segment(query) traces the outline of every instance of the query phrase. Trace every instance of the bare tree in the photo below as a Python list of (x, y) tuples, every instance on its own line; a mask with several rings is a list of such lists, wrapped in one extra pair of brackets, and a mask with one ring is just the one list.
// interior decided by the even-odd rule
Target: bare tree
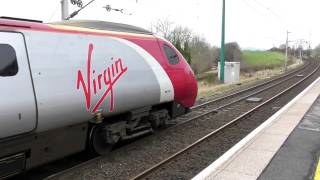
[(173, 30), (170, 37), (169, 37), (172, 42), (179, 42), (183, 44), (186, 42), (189, 43), (191, 41), (193, 34), (191, 30), (189, 28), (180, 26), (176, 26)]
[(185, 44), (183, 43), (188, 42), (192, 39), (192, 32), (189, 28), (180, 26), (174, 26), (174, 23), (167, 18), (163, 20), (159, 19), (154, 23), (151, 24), (149, 28), (150, 31), (163, 37), (168, 40), (172, 42), (181, 42), (181, 44)]
[(316, 46), (315, 49), (312, 50), (312, 57), (316, 58), (320, 58), (320, 44)]
[(192, 38), (193, 34), (193, 32), (188, 28), (180, 26), (176, 26), (171, 33), (169, 37), (169, 39), (173, 44), (182, 54), (188, 62), (190, 65), (191, 63), (191, 55), (190, 42)]
[(150, 31), (163, 37), (166, 39), (170, 40), (170, 36), (171, 36), (174, 23), (173, 22), (168, 19), (170, 18), (167, 18), (163, 20), (158, 19), (156, 23), (155, 24), (151, 24), (149, 28)]
[(207, 43), (205, 39), (193, 33), (191, 29), (181, 26), (174, 26), (174, 23), (167, 18), (163, 20), (159, 20), (155, 23), (150, 26), (150, 30), (155, 33), (162, 36), (171, 42), (181, 53), (192, 67), (195, 73), (201, 73), (210, 70), (215, 62), (218, 58), (219, 52), (217, 48), (211, 47), (209, 43)]
[(229, 42), (231, 43), (226, 43), (225, 48), (225, 53), (226, 61), (237, 62), (241, 62), (242, 59), (241, 54), (242, 54), (239, 46), (238, 43), (234, 42)]
[(192, 62), (191, 60), (191, 66), (195, 73), (198, 74), (202, 73), (211, 69), (213, 66), (215, 62), (215, 61), (219, 55), (219, 50), (215, 47), (211, 47), (210, 44), (205, 41), (205, 39), (197, 35), (195, 35), (192, 39), (191, 43), (190, 44)]

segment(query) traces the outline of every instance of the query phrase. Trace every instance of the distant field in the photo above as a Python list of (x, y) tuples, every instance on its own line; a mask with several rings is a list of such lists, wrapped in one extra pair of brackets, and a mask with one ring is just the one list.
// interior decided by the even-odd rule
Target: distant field
[(284, 62), (285, 57), (284, 54), (278, 52), (262, 51), (243, 51), (242, 54), (242, 59), (249, 65), (274, 65), (283, 64)]

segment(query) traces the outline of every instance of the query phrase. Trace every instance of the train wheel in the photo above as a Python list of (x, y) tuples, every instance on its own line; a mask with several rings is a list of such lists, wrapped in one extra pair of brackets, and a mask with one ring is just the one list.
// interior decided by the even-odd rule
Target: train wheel
[(104, 126), (98, 125), (94, 125), (91, 129), (89, 136), (89, 147), (91, 152), (98, 155), (104, 155), (110, 152), (112, 149), (114, 145), (106, 142), (106, 133), (104, 129)]

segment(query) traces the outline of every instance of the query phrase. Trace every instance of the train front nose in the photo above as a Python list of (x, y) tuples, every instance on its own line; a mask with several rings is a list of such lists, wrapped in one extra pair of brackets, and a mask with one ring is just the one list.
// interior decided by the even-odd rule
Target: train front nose
[(198, 86), (195, 75), (194, 74), (191, 68), (189, 66), (188, 70), (187, 75), (186, 91), (186, 92), (188, 99), (186, 103), (187, 106), (189, 107), (193, 106), (196, 100), (197, 95), (198, 91)]

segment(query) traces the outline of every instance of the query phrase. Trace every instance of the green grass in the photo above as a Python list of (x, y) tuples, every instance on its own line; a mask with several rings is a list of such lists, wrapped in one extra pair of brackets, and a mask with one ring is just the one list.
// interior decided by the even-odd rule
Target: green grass
[(284, 55), (284, 54), (278, 52), (262, 51), (243, 51), (242, 54), (242, 58), (245, 62), (246, 64), (251, 65), (279, 65), (284, 63), (285, 56)]
[(197, 75), (197, 80), (200, 81), (207, 83), (212, 83), (220, 80), (218, 80), (217, 72), (209, 71), (204, 73), (203, 73), (199, 75)]

